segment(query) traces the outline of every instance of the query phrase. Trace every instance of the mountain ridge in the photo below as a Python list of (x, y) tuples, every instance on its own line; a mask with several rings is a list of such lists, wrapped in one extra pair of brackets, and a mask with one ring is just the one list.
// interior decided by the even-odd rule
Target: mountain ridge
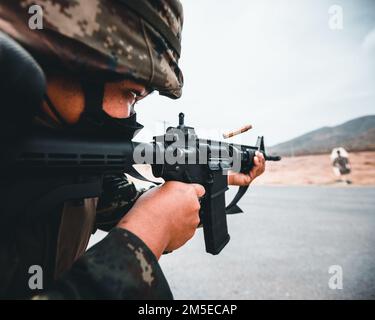
[(278, 154), (282, 156), (297, 156), (330, 153), (333, 148), (338, 147), (344, 147), (348, 152), (369, 151), (375, 151), (375, 115), (366, 115), (345, 122), (336, 126), (325, 126), (306, 133), (295, 138), (275, 145), (269, 148), (269, 154)]

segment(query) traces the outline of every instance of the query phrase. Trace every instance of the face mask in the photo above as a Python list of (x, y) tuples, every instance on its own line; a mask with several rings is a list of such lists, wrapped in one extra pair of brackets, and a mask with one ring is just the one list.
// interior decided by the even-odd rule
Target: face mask
[(61, 122), (70, 130), (103, 136), (112, 136), (121, 137), (125, 139), (130, 140), (135, 137), (138, 132), (144, 127), (136, 121), (136, 112), (132, 113), (130, 117), (122, 119), (110, 117), (103, 109), (104, 83), (89, 82), (83, 81), (82, 85), (85, 96), (85, 108), (78, 122), (74, 125), (70, 125), (66, 123), (53, 104), (50, 99), (46, 95), (46, 102), (51, 110), (59, 120)]
[(82, 131), (95, 134), (96, 133), (100, 135), (109, 135), (120, 136), (130, 140), (135, 137), (138, 132), (144, 127), (136, 121), (136, 113), (133, 113), (130, 117), (122, 119), (114, 118), (109, 116), (105, 111), (101, 110), (96, 113), (88, 113), (84, 112), (81, 116), (79, 122), (74, 126), (77, 131)]

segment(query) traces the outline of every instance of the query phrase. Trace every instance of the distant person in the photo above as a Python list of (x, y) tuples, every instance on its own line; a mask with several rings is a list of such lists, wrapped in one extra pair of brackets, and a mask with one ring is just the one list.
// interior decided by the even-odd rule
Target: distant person
[(340, 147), (341, 148), (336, 148), (332, 150), (331, 157), (331, 161), (333, 166), (333, 170), (336, 176), (340, 177), (339, 181), (349, 184), (351, 184), (351, 180), (350, 180), (344, 177), (348, 177), (348, 176), (351, 172), (351, 166), (349, 161), (349, 157), (347, 152), (344, 148)]

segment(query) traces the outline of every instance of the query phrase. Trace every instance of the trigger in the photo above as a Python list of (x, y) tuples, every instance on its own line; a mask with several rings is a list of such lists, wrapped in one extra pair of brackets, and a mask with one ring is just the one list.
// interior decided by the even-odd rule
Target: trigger
[(135, 178), (142, 181), (152, 183), (156, 185), (161, 185), (161, 183), (159, 182), (152, 181), (146, 178), (142, 175), (132, 166), (131, 166), (127, 173), (128, 174), (134, 178)]

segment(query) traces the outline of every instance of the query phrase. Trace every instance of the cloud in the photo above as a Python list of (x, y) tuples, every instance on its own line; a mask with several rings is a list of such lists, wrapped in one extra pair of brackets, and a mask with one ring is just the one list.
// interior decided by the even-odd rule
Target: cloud
[[(196, 127), (199, 135), (205, 136), (214, 129), (221, 133), (251, 122), (255, 128), (249, 133), (239, 137), (252, 140), (259, 134), (266, 136), (267, 144), (275, 144), (325, 125), (334, 125), (352, 118), (373, 112), (375, 77), (372, 66), (374, 55), (366, 52), (375, 52), (374, 14), (368, 17), (369, 11), (363, 0), (346, 0), (345, 12), (351, 12), (352, 19), (345, 20), (345, 30), (333, 31), (328, 28), (328, 0), (310, 1), (289, 0), (273, 1), (251, 0), (236, 0), (236, 7), (230, 6), (226, 0), (184, 1), (185, 13), (185, 23), (183, 35), (183, 55), (181, 63), (185, 78), (184, 96), (176, 101), (154, 95), (137, 107), (139, 119), (146, 127), (139, 137), (148, 141), (152, 136), (163, 132), (164, 120), (172, 125), (176, 124), (179, 111), (186, 112), (186, 123)], [(216, 9), (212, 15), (206, 16), (211, 7)], [(364, 32), (372, 30), (364, 41)], [(209, 137), (213, 139), (220, 139), (218, 135)]]

